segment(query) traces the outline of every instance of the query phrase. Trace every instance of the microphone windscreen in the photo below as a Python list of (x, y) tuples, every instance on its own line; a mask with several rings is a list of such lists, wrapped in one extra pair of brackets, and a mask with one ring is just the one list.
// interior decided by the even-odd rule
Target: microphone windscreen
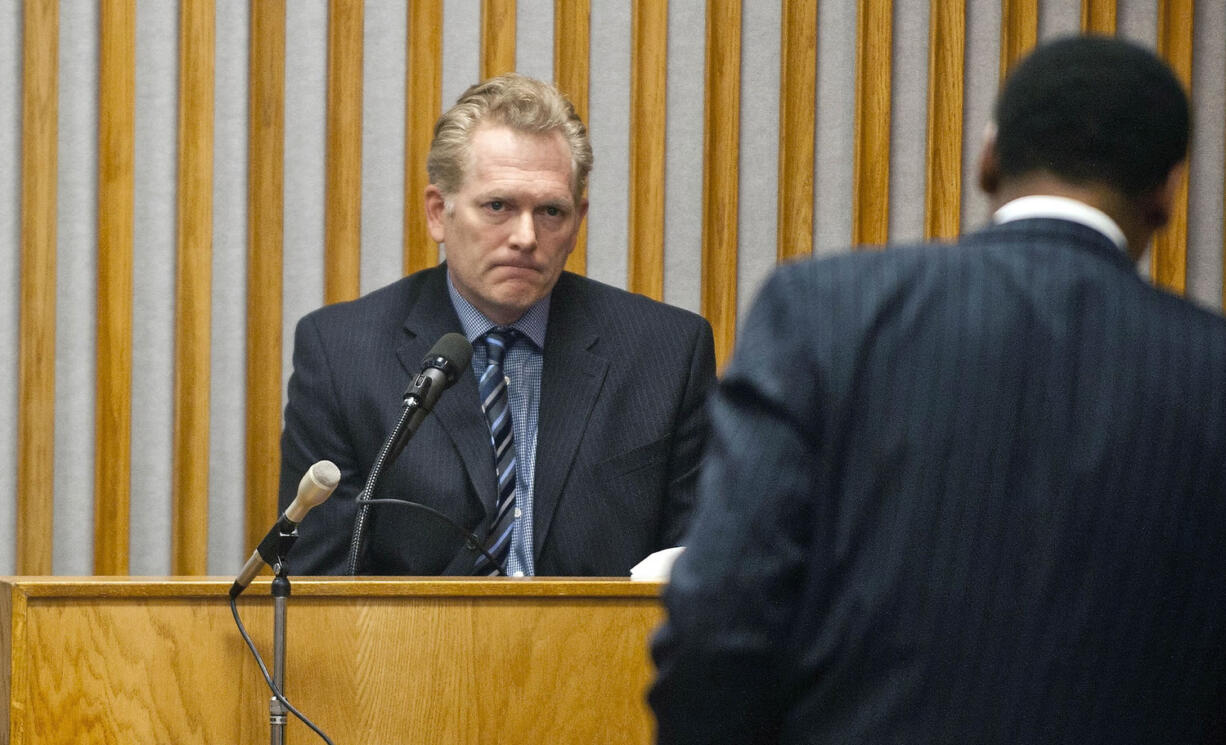
[(423, 359), (423, 367), (430, 366), (439, 366), (435, 361), (439, 359), (445, 360), (446, 364), (439, 367), (450, 367), (457, 372), (466, 369), (470, 365), (473, 352), (471, 344), (463, 334), (453, 332), (444, 335), (439, 339)]
[(338, 467), (331, 460), (322, 460), (315, 463), (308, 471), (313, 481), (321, 487), (331, 490), (336, 488), (339, 483), (341, 474)]

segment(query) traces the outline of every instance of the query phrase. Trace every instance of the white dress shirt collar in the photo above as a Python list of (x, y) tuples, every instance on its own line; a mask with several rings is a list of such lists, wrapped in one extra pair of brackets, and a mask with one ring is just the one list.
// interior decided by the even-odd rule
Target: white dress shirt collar
[(1117, 223), (1105, 213), (1083, 202), (1066, 197), (1047, 195), (1031, 195), (1018, 198), (1008, 202), (999, 208), (993, 215), (993, 223), (1001, 224), (1021, 219), (1042, 218), (1060, 219), (1079, 223), (1097, 231), (1109, 239), (1121, 250), (1127, 252), (1127, 241), (1123, 232)]

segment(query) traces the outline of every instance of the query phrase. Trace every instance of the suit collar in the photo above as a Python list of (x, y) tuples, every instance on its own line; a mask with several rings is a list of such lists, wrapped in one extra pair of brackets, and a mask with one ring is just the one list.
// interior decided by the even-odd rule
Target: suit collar
[(1004, 238), (1012, 242), (1032, 243), (1036, 241), (1053, 242), (1067, 244), (1071, 249), (1085, 251), (1105, 260), (1131, 273), (1135, 273), (1136, 269), (1127, 254), (1119, 249), (1107, 236), (1095, 229), (1074, 221), (1048, 217), (1032, 217), (991, 225), (980, 233), (993, 242)]
[(534, 555), (539, 558), (563, 490), (573, 473), (577, 452), (611, 363), (601, 354), (599, 325), (586, 308), (584, 279), (564, 272), (553, 291), (543, 363), (534, 490)]
[[(496, 496), (496, 485), (489, 444), (489, 431), (480, 410), (476, 380), (469, 367), (436, 403), (433, 414), (459, 454), (470, 482), (487, 512), (492, 512)], [(418, 273), (420, 282), (412, 286), (415, 294), (410, 300), (410, 308), (403, 325), (404, 335), (396, 351), (399, 361), (409, 375), (415, 375), (421, 371), (421, 361), (440, 336), (452, 332), (463, 333), (460, 322), (448, 295), (445, 263)]]

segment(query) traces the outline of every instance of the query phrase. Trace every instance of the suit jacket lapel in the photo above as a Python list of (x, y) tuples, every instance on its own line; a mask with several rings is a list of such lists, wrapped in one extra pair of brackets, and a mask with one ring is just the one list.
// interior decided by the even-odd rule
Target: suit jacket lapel
[(564, 273), (552, 295), (543, 361), (533, 502), (534, 556), (539, 557), (563, 490), (574, 468), (577, 450), (603, 384), (609, 363), (607, 359), (591, 351), (599, 337), (598, 330), (576, 293), (578, 286)]
[[(489, 431), (480, 410), (476, 380), (469, 370), (436, 402), (432, 415), (450, 439), (460, 456), (471, 484), (488, 514), (493, 512), (496, 495), (496, 483), (489, 442)], [(424, 279), (420, 295), (412, 304), (404, 325), (406, 333), (397, 353), (400, 363), (411, 376), (420, 372), (422, 359), (442, 335), (451, 332), (462, 333), (462, 328), (447, 291), (445, 264), (429, 271), (431, 275)]]

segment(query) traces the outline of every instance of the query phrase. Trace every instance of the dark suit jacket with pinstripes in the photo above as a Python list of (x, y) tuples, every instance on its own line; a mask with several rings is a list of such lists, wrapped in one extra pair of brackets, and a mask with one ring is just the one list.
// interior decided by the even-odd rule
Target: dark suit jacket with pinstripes
[(669, 620), (652, 645), (661, 673), (649, 697), (660, 719), (660, 743), (1189, 743), (1221, 739), (1226, 631), (1226, 320), (1144, 283), (1121, 251), (1093, 230), (1063, 220), (1033, 219), (991, 227), (951, 246), (915, 247), (808, 262), (784, 268), (766, 285), (743, 329), (733, 361), (713, 397), (711, 455), (701, 481), (703, 499), (666, 593)]
[[(706, 432), (705, 397), (715, 377), (711, 326), (697, 315), (564, 272), (553, 291), (543, 361), (534, 490), (534, 550), (537, 575), (624, 575), (650, 551), (678, 544), (694, 503), (697, 467)], [(419, 272), (357, 300), (321, 308), (298, 323), (282, 440), (281, 507), (287, 506), (303, 473), (318, 459), (332, 459), (342, 471), (338, 492), (304, 519), (288, 567), (295, 574), (343, 574), (355, 512), (354, 500), (401, 409), (401, 396), (428, 351), (445, 332), (463, 332), (447, 293), (445, 265)], [(495, 478), (489, 438), (473, 373), (468, 369), (441, 399), (382, 479), (376, 496), (413, 500), (439, 510), (482, 538), (488, 530), (495, 499)], [(378, 504), (370, 512), (369, 549), (362, 573), (416, 575), (469, 574), (475, 555), (445, 523), (421, 510)]]

